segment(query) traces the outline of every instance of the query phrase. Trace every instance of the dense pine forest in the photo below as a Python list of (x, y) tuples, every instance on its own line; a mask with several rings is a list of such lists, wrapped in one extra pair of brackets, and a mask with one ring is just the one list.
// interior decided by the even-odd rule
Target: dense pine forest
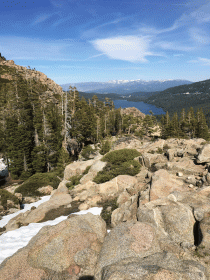
[[(105, 153), (110, 148), (108, 138), (114, 135), (134, 135), (138, 137), (148, 136), (154, 138), (157, 133), (164, 138), (173, 137), (186, 138), (201, 137), (207, 140), (209, 139), (208, 127), (202, 110), (198, 110), (195, 114), (192, 108), (186, 113), (184, 109), (179, 117), (176, 112), (171, 119), (167, 113), (159, 123), (152, 113), (143, 117), (137, 114), (125, 113), (120, 109), (115, 109), (112, 100), (106, 97), (104, 101), (99, 100), (97, 96), (90, 98), (81, 97), (76, 89), (71, 87), (68, 92), (59, 91), (38, 79), (33, 74), (35, 70), (28, 69), (25, 74), (17, 70), (17, 68), (0, 63), (0, 155), (4, 157), (8, 162), (10, 174), (13, 179), (20, 179), (24, 180), (36, 173), (50, 172), (57, 170), (58, 174), (65, 166), (69, 162), (78, 158), (78, 154), (82, 151), (85, 158), (84, 150), (91, 152), (90, 144), (94, 144), (98, 143), (101, 148), (101, 153)], [(1, 61), (6, 61), (4, 57), (1, 57)]]
[(142, 101), (156, 106), (162, 108), (165, 112), (168, 111), (171, 118), (176, 111), (180, 115), (183, 108), (187, 111), (192, 107), (196, 111), (202, 108), (204, 114), (209, 127), (210, 123), (210, 114), (209, 110), (210, 104), (210, 80), (206, 80), (204, 81), (196, 82), (189, 85), (185, 85), (173, 87), (160, 92), (146, 93), (134, 93), (126, 100), (131, 101)]

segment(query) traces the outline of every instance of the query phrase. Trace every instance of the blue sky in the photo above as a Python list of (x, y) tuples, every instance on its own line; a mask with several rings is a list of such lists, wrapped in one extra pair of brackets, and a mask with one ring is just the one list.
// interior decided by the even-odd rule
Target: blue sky
[(6, 58), (14, 60), (16, 64), (30, 67), (45, 73), (50, 78), (59, 84), (95, 81), (122, 80), (132, 80), (141, 79), (146, 80), (169, 79), (187, 79), (193, 81), (210, 79), (210, 1), (200, 0), (183, 1), (179, 0), (74, 0), (28, 0), (10, 1), (0, 0), (0, 51)]

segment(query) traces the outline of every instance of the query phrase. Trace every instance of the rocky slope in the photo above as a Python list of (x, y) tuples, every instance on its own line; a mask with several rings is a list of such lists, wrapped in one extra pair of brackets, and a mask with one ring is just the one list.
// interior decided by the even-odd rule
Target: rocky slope
[[(2, 68), (5, 66), (12, 68), (17, 72), (25, 79), (29, 81), (30, 79), (34, 79), (41, 82), (42, 84), (47, 86), (50, 91), (62, 94), (62, 87), (57, 84), (43, 73), (39, 71), (15, 64), (13, 60), (0, 60), (0, 66), (2, 66)], [(14, 78), (11, 74), (7, 73), (0, 75), (0, 78), (12, 81)]]
[[(125, 137), (113, 141), (112, 150), (119, 150), (125, 148), (137, 149), (142, 154), (136, 158), (142, 165), (141, 170), (136, 176), (120, 175), (110, 181), (100, 184), (93, 183), (93, 179), (98, 171), (102, 170), (106, 164), (99, 155), (88, 161), (77, 161), (67, 166), (64, 173), (64, 178), (57, 190), (53, 191), (51, 199), (38, 207), (16, 217), (9, 222), (3, 230), (8, 231), (29, 223), (52, 219), (57, 216), (57, 212), (70, 214), (76, 206), (81, 210), (100, 205), (104, 205), (103, 211), (111, 217), (111, 231), (107, 234), (105, 221), (100, 217), (89, 214), (83, 216), (69, 215), (68, 219), (52, 227), (46, 226), (30, 241), (28, 245), (3, 262), (0, 266), (0, 279), (4, 280), (19, 279), (24, 280), (28, 279), (47, 280), (71, 279), (114, 280), (125, 280), (142, 279), (150, 280), (171, 279), (175, 280), (200, 279), (210, 279), (210, 145), (202, 139), (174, 139), (151, 141)], [(81, 175), (89, 165), (89, 172), (80, 179), (80, 184), (70, 191), (66, 186), (71, 180), (72, 176)], [(117, 201), (115, 211), (108, 202)]]

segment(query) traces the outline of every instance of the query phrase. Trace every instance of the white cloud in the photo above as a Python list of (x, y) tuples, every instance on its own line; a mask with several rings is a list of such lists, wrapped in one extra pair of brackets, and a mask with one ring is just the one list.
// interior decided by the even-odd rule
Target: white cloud
[(181, 57), (185, 55), (181, 54), (175, 54), (172, 56), (177, 57)]
[(36, 25), (40, 23), (42, 23), (54, 15), (56, 13), (45, 14), (47, 13), (43, 14), (42, 14), (37, 17), (32, 23), (32, 25)]
[(53, 27), (58, 26), (63, 23), (70, 20), (70, 18), (71, 20), (73, 16), (71, 15), (69, 16), (60, 18), (60, 19), (54, 22), (52, 26), (55, 26)]
[(206, 58), (204, 58), (198, 57), (197, 59), (188, 61), (188, 63), (198, 63), (205, 66), (210, 66), (210, 59)]
[(206, 4), (202, 5), (197, 9), (190, 14), (191, 17), (197, 20), (198, 23), (205, 23), (210, 22), (210, 5), (209, 0)]
[(156, 42), (155, 45), (156, 46), (162, 49), (167, 50), (184, 51), (189, 51), (194, 50), (194, 47), (185, 46), (180, 44), (177, 42), (160, 41), (158, 42)]
[(147, 37), (127, 36), (121, 36), (119, 37), (115, 37), (103, 39), (98, 39), (91, 42), (96, 49), (106, 54), (109, 58), (134, 62), (145, 62), (147, 61), (146, 56), (151, 55), (153, 54), (149, 51), (149, 41), (150, 41)]
[(208, 44), (210, 42), (210, 38), (209, 37), (203, 29), (194, 27), (192, 28), (190, 28), (189, 31), (190, 37), (195, 41), (200, 44)]
[(89, 59), (99, 57), (105, 55), (105, 53), (100, 53), (102, 54), (96, 54), (98, 55), (91, 56), (86, 59), (84, 59), (84, 61), (89, 60)]

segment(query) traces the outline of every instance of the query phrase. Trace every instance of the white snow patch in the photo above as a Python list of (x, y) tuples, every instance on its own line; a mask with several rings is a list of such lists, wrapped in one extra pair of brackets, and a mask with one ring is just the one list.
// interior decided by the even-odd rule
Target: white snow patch
[[(33, 237), (38, 233), (41, 228), (48, 225), (50, 226), (55, 225), (68, 218), (66, 217), (68, 216), (61, 216), (53, 220), (48, 221), (41, 223), (32, 223), (27, 226), (22, 226), (21, 228), (11, 231), (5, 233), (0, 236), (0, 263), (5, 259), (10, 256), (14, 254), (17, 250), (26, 246), (31, 239)], [(96, 207), (94, 207), (87, 210), (84, 210), (76, 213), (72, 213), (74, 214), (83, 215), (81, 214), (91, 213), (95, 215), (100, 215), (102, 208)], [(49, 196), (42, 198), (46, 201), (51, 197)], [(36, 206), (34, 202), (29, 206)], [(41, 201), (36, 202), (37, 203)]]
[(9, 220), (13, 218), (21, 213), (23, 213), (31, 209), (32, 206), (38, 207), (41, 204), (49, 200), (51, 196), (49, 195), (47, 196), (42, 197), (39, 201), (29, 204), (24, 204), (24, 209), (23, 209), (12, 214), (11, 214), (4, 216), (3, 217), (0, 221), (0, 227), (4, 227), (9, 221)]
[(4, 177), (8, 176), (8, 172), (7, 165), (5, 163), (3, 158), (0, 158), (0, 176)]

